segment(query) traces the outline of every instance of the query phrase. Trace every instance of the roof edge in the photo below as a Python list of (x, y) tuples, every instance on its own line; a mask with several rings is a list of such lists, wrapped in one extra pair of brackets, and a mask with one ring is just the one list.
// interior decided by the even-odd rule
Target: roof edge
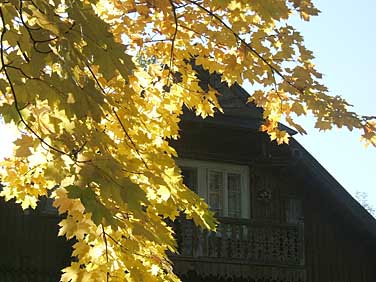
[(327, 192), (338, 201), (340, 205), (348, 211), (355, 221), (359, 222), (364, 230), (366, 230), (372, 237), (376, 239), (376, 219), (353, 197), (320, 163), (295, 139), (291, 137), (291, 145), (302, 152), (301, 160), (305, 166), (315, 177), (322, 185), (325, 190), (324, 192)]

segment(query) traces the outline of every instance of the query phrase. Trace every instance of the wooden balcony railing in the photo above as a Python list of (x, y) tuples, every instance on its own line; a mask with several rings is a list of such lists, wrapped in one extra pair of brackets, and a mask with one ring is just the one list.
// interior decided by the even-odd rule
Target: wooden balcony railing
[(210, 232), (197, 228), (191, 220), (180, 219), (174, 224), (178, 240), (180, 257), (194, 258), (199, 259), (218, 259), (223, 262), (227, 260), (233, 262), (268, 265), (301, 267), (304, 266), (304, 250), (303, 225), (255, 223), (248, 219), (239, 219), (221, 218), (217, 232)]

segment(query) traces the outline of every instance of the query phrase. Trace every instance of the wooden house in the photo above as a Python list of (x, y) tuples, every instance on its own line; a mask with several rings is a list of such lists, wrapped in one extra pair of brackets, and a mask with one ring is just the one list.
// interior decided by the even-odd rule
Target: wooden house
[[(182, 169), (186, 184), (206, 200), (211, 208), (216, 211), (221, 223), (217, 233), (211, 233), (195, 228), (191, 222), (184, 221), (176, 222), (181, 255), (174, 257), (176, 271), (188, 282), (213, 281), (292, 282), (366, 282), (376, 281), (376, 220), (293, 138), (288, 145), (278, 145), (258, 130), (262, 119), (262, 112), (251, 104), (245, 104), (249, 95), (238, 84), (230, 87), (220, 81), (219, 76), (207, 76), (202, 79), (221, 93), (220, 101), (225, 113), (203, 120), (187, 112), (181, 124), (181, 139), (174, 145), (180, 156), (178, 162)], [(284, 127), (292, 135), (296, 134), (291, 129)]]
[[(248, 95), (238, 84), (230, 87), (220, 82), (219, 76), (202, 75), (203, 87), (209, 83), (221, 93), (220, 101), (226, 113), (203, 120), (188, 112), (184, 114), (181, 124), (181, 139), (173, 144), (179, 154), (178, 164), (182, 169), (185, 183), (207, 201), (211, 208), (217, 213), (220, 223), (217, 234), (196, 228), (191, 221), (180, 219), (174, 223), (179, 245), (179, 255), (172, 255), (175, 270), (185, 282), (223, 281), (284, 282), (376, 282), (376, 223), (374, 218), (356, 201), (343, 188), (304, 148), (292, 139), (289, 145), (277, 145), (264, 134), (258, 131), (262, 118), (262, 112), (250, 104), (245, 104)], [(20, 208), (0, 201), (0, 281), (54, 282), (59, 280), (59, 270), (69, 263), (70, 243), (56, 237), (58, 217), (46, 201), (36, 212), (23, 213)], [(292, 136), (294, 131), (286, 127)]]

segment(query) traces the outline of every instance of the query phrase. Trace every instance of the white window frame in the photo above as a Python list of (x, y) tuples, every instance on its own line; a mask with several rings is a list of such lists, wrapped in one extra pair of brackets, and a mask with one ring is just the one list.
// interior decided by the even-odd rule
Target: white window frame
[[(186, 159), (178, 159), (177, 162), (178, 166), (184, 168), (184, 167), (197, 169), (197, 192), (200, 197), (204, 199), (208, 203), (208, 182), (209, 182), (208, 178), (210, 170), (223, 172), (225, 176), (229, 173), (235, 173), (240, 175), (241, 197), (241, 218), (250, 218), (250, 202), (249, 179), (249, 166), (237, 165), (227, 163)], [(228, 194), (227, 177), (224, 177), (225, 181), (224, 185), (223, 198), (223, 216), (226, 217), (228, 216)]]

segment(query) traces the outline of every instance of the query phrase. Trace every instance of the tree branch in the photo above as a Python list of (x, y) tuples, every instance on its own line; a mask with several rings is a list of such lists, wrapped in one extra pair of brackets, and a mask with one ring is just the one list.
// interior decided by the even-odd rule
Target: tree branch
[(4, 50), (3, 46), (4, 36), (7, 31), (6, 26), (6, 24), (3, 12), (0, 6), (0, 18), (2, 22), (2, 31), (0, 37), (0, 55), (1, 63), (3, 67), (3, 71), (5, 75), (12, 93), (12, 94), (14, 101), (14, 105), (18, 115), (21, 121), (25, 126), (40, 142), (48, 147), (48, 148), (57, 152), (64, 155), (69, 155), (69, 154), (49, 144), (32, 129), (30, 125), (26, 122), (21, 113), (21, 111), (19, 107), (17, 98), (13, 84), (9, 75), (7, 71), (7, 66), (5, 65)]
[(117, 119), (123, 130), (125, 134), (132, 144), (137, 154), (140, 158), (141, 160), (144, 164), (147, 169), (149, 169), (148, 165), (147, 164), (143, 158), (136, 145), (133, 140), (128, 133), (125, 127), (121, 121), (114, 108), (113, 111)]
[(298, 87), (293, 83), (286, 78), (283, 74), (266, 59), (261, 55), (248, 43), (243, 39), (227, 24), (217, 15), (203, 6), (198, 3), (198, 2), (190, 0), (186, 0), (204, 11), (209, 15), (213, 17), (217, 20), (227, 29), (234, 35), (237, 40), (238, 40), (245, 46), (263, 62), (275, 73), (283, 79), (288, 84), (299, 92), (299, 93), (304, 94), (302, 89)]
[[(174, 59), (174, 49), (176, 37), (178, 30), (178, 20), (176, 12), (176, 9), (172, 0), (169, 0), (172, 9), (174, 20), (175, 26), (175, 30), (173, 36), (171, 40), (170, 61), (169, 66), (169, 72), (168, 77), (169, 78), (170, 78), (172, 71), (172, 67)], [(171, 81), (169, 80), (168, 78), (168, 83)]]
[[(103, 224), (101, 224), (102, 230), (103, 239), (105, 244), (105, 250), (107, 265), (109, 261), (108, 256), (108, 244), (107, 240), (106, 235)], [(110, 281), (109, 280), (110, 273), (107, 270), (106, 275), (106, 282)], [(108, 265), (107, 266), (108, 268)]]

